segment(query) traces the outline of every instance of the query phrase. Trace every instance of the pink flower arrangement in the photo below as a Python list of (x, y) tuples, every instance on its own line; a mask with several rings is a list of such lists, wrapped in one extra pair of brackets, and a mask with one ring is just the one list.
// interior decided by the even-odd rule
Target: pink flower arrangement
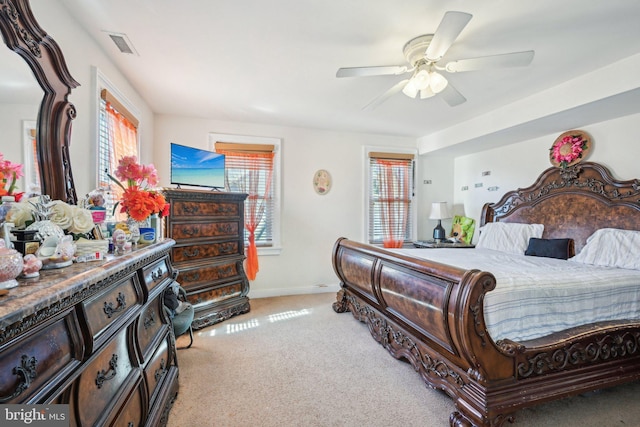
[(3, 153), (0, 153), (0, 196), (12, 195), (16, 197), (16, 201), (19, 201), (23, 193), (15, 193), (17, 179), (23, 176), (22, 164), (16, 164), (4, 159)]
[(587, 141), (580, 135), (567, 135), (553, 145), (551, 149), (551, 153), (552, 157), (562, 168), (566, 168), (572, 162), (582, 157), (582, 153), (587, 147)]
[[(158, 179), (157, 172), (153, 164), (147, 165), (138, 164), (136, 156), (126, 156), (121, 158), (115, 171), (117, 179), (110, 175), (108, 176), (121, 187), (124, 191), (122, 199), (119, 203), (121, 207), (120, 212), (125, 213), (133, 219), (137, 221), (143, 221), (153, 214), (158, 214), (161, 216), (167, 216), (169, 206), (166, 202), (162, 194), (148, 188), (155, 187), (158, 183)], [(125, 186), (122, 182), (127, 182)]]

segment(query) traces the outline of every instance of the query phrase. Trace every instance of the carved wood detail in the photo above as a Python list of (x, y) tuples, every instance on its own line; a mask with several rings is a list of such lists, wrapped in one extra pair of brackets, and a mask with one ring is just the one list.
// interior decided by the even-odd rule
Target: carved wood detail
[(38, 117), (37, 136), (37, 155), (39, 164), (44, 166), (39, 168), (43, 194), (49, 195), (52, 199), (65, 201), (71, 204), (77, 204), (77, 197), (74, 185), (69, 150), (72, 120), (76, 118), (76, 108), (67, 100), (72, 90), (80, 85), (71, 77), (61, 50), (58, 45), (38, 24), (33, 14), (28, 0), (0, 0), (0, 29), (7, 47), (21, 56), (32, 70), (44, 93)]

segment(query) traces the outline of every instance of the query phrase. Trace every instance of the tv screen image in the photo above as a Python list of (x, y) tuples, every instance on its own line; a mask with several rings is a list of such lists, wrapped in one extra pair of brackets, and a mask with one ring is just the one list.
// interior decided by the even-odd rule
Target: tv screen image
[(197, 186), (221, 189), (225, 188), (225, 159), (224, 155), (210, 151), (195, 148), (177, 144), (171, 142), (171, 184)]

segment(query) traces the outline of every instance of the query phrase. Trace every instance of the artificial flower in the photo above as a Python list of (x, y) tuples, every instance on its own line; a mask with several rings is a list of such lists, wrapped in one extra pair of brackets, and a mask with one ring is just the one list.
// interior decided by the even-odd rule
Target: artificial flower
[(552, 158), (563, 168), (567, 167), (572, 162), (582, 157), (582, 153), (587, 147), (587, 141), (580, 135), (567, 135), (553, 145), (551, 149), (552, 153)]
[[(124, 190), (122, 198), (119, 202), (121, 213), (125, 213), (131, 218), (136, 221), (144, 221), (153, 214), (158, 214), (164, 217), (168, 212), (168, 205), (163, 195), (156, 191), (149, 188), (158, 185), (158, 179), (157, 172), (153, 164), (147, 165), (138, 164), (136, 156), (126, 156), (121, 158), (115, 171), (115, 177), (108, 175), (112, 180)], [(125, 182), (126, 186), (122, 183)]]
[(71, 206), (61, 201), (56, 200), (51, 208), (51, 214), (49, 218), (52, 222), (59, 226), (64, 230), (68, 229), (72, 226), (73, 222), (73, 211)]
[[(58, 200), (53, 202), (49, 212), (49, 220), (64, 230), (73, 233), (89, 233), (94, 227), (94, 223), (90, 211), (74, 205), (69, 205), (66, 203)], [(7, 214), (6, 221), (13, 223), (16, 228), (22, 228), (26, 226), (27, 222), (36, 220), (37, 203), (40, 201), (40, 197), (35, 197), (30, 199), (13, 204)]]
[(17, 200), (21, 197), (22, 193), (15, 193), (17, 179), (23, 176), (22, 165), (14, 163), (4, 159), (3, 153), (0, 153), (0, 197), (10, 195), (18, 196)]

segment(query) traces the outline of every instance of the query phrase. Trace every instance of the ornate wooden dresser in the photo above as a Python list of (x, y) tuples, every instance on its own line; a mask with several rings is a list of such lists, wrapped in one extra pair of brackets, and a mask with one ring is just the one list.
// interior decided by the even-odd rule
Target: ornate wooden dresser
[(76, 264), (62, 269), (41, 271), (40, 278), (19, 280), (21, 285), (0, 299), (0, 403), (47, 404), (69, 404), (70, 426), (118, 425), (153, 426), (166, 424), (170, 410), (178, 392), (178, 372), (174, 337), (162, 305), (162, 293), (172, 281), (173, 270), (169, 260), (169, 251), (174, 242), (169, 239), (120, 256), (108, 256), (107, 260)]
[(195, 307), (195, 316), (192, 327), (198, 329), (225, 320), (235, 315), (248, 312), (250, 308), (248, 295), (249, 283), (244, 271), (244, 202), (247, 194), (218, 192), (202, 190), (165, 189), (164, 194), (167, 201), (171, 206), (171, 214), (166, 218), (165, 229), (166, 235), (177, 242), (170, 252), (173, 265), (179, 270), (178, 282), (186, 289), (188, 299)]

